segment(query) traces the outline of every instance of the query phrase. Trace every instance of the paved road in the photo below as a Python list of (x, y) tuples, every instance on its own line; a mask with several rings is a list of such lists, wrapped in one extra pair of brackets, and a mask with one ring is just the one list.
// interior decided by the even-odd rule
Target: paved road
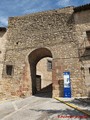
[[(77, 111), (72, 108), (69, 108), (71, 107), (64, 105), (66, 104), (61, 103), (58, 101), (52, 98), (43, 97), (35, 96), (31, 96), (31, 97), (23, 99), (15, 100), (16, 101), (11, 101), (0, 104), (0, 120), (90, 120), (90, 118), (85, 118), (84, 119), (85, 115)], [(77, 117), (79, 118), (75, 118), (75, 116)], [(70, 118), (71, 117), (73, 118)]]

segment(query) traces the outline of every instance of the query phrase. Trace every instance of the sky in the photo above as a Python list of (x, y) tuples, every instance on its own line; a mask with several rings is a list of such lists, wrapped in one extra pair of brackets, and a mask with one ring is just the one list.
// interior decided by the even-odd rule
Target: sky
[(69, 6), (78, 6), (90, 3), (90, 0), (0, 0), (0, 27), (4, 26), (2, 27), (4, 27), (8, 26), (8, 18), (11, 17), (16, 16), (20, 16), (22, 15), (34, 13), (44, 11), (50, 10), (57, 9)]

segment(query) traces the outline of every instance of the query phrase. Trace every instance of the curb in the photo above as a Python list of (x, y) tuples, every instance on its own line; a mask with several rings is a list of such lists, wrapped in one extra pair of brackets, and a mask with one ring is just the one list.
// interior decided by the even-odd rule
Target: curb
[(68, 106), (73, 108), (89, 116), (90, 118), (90, 113), (88, 113), (78, 107), (74, 105), (64, 101), (57, 97), (55, 97), (53, 98), (67, 105)]

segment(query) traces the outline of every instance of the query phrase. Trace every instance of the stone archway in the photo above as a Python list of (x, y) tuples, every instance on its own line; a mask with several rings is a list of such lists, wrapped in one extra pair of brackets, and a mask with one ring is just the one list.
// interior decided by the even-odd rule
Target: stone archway
[(50, 50), (46, 48), (39, 48), (34, 50), (29, 54), (28, 58), (30, 66), (30, 72), (32, 87), (32, 93), (34, 96), (37, 92), (36, 83), (36, 66), (39, 61), (44, 58), (48, 57), (52, 58), (52, 54)]

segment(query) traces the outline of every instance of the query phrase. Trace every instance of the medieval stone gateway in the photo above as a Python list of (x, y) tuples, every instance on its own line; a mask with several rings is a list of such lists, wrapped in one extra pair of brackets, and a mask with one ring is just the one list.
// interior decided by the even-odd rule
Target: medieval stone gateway
[[(83, 97), (81, 96), (89, 97), (90, 95), (90, 4), (86, 5), (77, 7), (68, 7), (56, 10), (47, 11), (43, 12), (26, 15), (25, 16), (11, 17), (9, 19), (7, 32), (5, 28), (0, 28), (0, 64), (0, 98), (10, 98), (16, 96), (20, 97), (24, 96), (26, 97), (37, 93), (37, 88), (38, 90), (47, 86), (51, 84), (52, 89), (51, 90), (52, 96), (58, 96), (63, 97), (63, 85), (64, 83), (63, 72), (70, 72), (71, 88), (72, 97)], [(41, 88), (37, 87), (37, 81), (37, 79), (43, 81), (43, 83), (38, 83), (39, 84), (41, 84)]]

